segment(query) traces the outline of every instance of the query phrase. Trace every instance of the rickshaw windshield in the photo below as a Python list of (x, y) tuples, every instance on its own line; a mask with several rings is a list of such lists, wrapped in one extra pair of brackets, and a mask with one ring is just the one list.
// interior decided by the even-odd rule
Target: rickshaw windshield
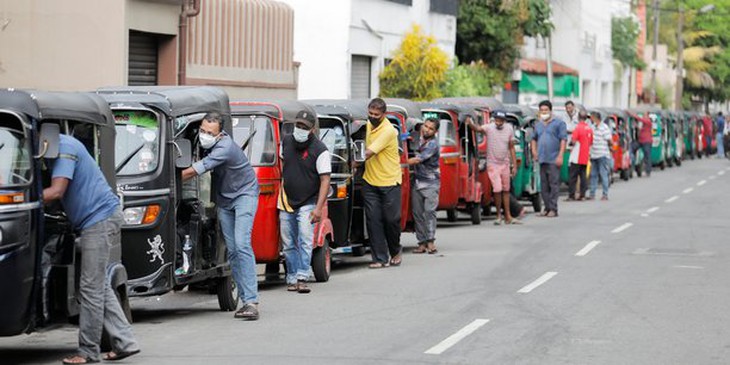
[(439, 142), (440, 146), (457, 146), (457, 140), (456, 129), (451, 119), (449, 114), (445, 112), (433, 111), (426, 111), (422, 113), (424, 120), (429, 119), (434, 119), (439, 121), (439, 128), (438, 132)]
[(320, 120), (320, 125), (319, 138), (324, 143), (332, 157), (331, 159), (332, 173), (348, 173), (349, 171), (348, 163), (349, 159), (348, 146), (348, 139), (343, 125), (340, 121), (334, 120), (326, 120), (322, 118)]
[[(0, 188), (7, 188), (27, 185), (30, 183), (32, 174), (31, 161), (30, 142), (21, 128), (19, 120), (15, 123), (6, 122), (5, 117), (0, 115)], [(11, 127), (10, 124), (16, 124), (18, 128)]]
[(252, 166), (270, 166), (274, 164), (276, 160), (277, 147), (274, 138), (273, 124), (270, 118), (263, 116), (253, 116), (232, 117), (233, 133), (233, 138), (236, 144), (243, 148)]
[(154, 112), (147, 110), (136, 110), (132, 111), (114, 111), (116, 135), (115, 140), (115, 170), (119, 176), (139, 175), (153, 172), (158, 168), (160, 145), (160, 134), (158, 116)]

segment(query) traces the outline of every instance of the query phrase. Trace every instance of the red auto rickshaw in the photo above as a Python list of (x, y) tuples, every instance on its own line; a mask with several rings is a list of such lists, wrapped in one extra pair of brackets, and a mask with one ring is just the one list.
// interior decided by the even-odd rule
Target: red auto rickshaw
[(472, 224), (480, 224), (481, 220), (483, 189), (479, 179), (479, 154), (477, 148), (477, 134), (465, 126), (459, 117), (475, 111), (474, 107), (461, 104), (435, 103), (420, 103), (423, 119), (432, 118), (438, 120), (440, 124), (438, 134), (440, 146), (440, 162), (441, 180), (438, 210), (446, 210), (448, 221), (455, 221), (457, 217), (457, 212), (462, 211), (470, 214)]
[[(230, 103), (233, 129), (233, 138), (246, 153), (257, 175), (260, 189), (258, 208), (255, 218), (252, 235), (252, 243), (257, 263), (266, 264), (266, 275), (279, 274), (283, 256), (281, 252), (279, 217), (277, 206), (277, 200), (281, 187), (282, 167), (278, 152), (284, 136), (292, 133), (296, 115), (301, 112), (307, 112), (307, 118), (311, 118), (315, 126), (315, 134), (319, 129), (319, 124), (314, 110), (308, 105), (295, 101), (235, 101)], [(325, 205), (322, 220), (315, 225), (312, 259), (312, 270), (317, 281), (324, 282), (329, 279), (331, 264), (330, 245), (333, 239), (333, 228)]]
[(631, 140), (631, 135), (628, 128), (628, 115), (620, 109), (614, 108), (600, 108), (599, 111), (602, 115), (603, 121), (612, 129), (612, 155), (614, 164), (613, 168), (613, 172), (619, 173), (622, 180), (626, 181), (630, 179), (633, 175), (630, 152)]

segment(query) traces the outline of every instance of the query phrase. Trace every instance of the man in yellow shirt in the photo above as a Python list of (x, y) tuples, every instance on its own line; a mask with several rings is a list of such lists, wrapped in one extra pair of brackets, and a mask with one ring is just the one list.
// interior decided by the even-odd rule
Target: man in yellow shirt
[(374, 269), (400, 265), (402, 260), (400, 240), (401, 200), (401, 191), (402, 175), (400, 167), (400, 159), (398, 147), (398, 131), (385, 117), (386, 105), (383, 99), (375, 98), (368, 105), (368, 119), (365, 144), (366, 152), (363, 192), (368, 233), (370, 239), (372, 262), (369, 267)]

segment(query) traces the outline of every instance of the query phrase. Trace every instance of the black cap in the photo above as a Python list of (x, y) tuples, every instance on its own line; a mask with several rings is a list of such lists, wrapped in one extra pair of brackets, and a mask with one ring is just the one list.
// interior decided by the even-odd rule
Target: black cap
[(307, 111), (300, 111), (296, 116), (294, 122), (297, 123), (301, 123), (305, 125), (310, 129), (314, 127), (314, 115), (313, 115)]
[(505, 112), (500, 110), (498, 110), (493, 112), (492, 112), (491, 116), (496, 119), (497, 118), (505, 120), (507, 116)]

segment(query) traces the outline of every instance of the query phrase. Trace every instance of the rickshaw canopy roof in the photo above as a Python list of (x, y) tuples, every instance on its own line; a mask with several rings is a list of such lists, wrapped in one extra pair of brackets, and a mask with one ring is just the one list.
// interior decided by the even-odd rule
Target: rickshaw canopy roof
[(520, 121), (520, 125), (521, 127), (527, 124), (531, 120), (537, 119), (537, 112), (533, 109), (528, 106), (524, 105), (516, 104), (504, 104), (503, 110), (508, 113), (514, 114), (519, 117)]
[(50, 119), (71, 120), (105, 126), (113, 128), (114, 120), (107, 102), (102, 98), (92, 93), (76, 92), (50, 92), (30, 90), (4, 89), (0, 91), (0, 108), (11, 110), (38, 120)]
[(495, 98), (489, 97), (480, 97), (453, 97), (441, 98), (433, 100), (433, 102), (441, 102), (457, 104), (470, 104), (482, 108), (487, 108), (491, 111), (504, 109), (504, 104)]
[(416, 126), (423, 123), (423, 117), (422, 119), (421, 109), (417, 103), (407, 99), (395, 98), (384, 98), (389, 111), (400, 112), (398, 113), (404, 114), (406, 121), (406, 126), (407, 130), (414, 130)]
[(335, 116), (343, 118), (350, 126), (350, 135), (357, 133), (360, 129), (366, 125), (368, 118), (368, 107), (369, 100), (363, 99), (355, 99), (351, 100), (339, 99), (318, 99), (314, 100), (306, 100), (303, 102), (312, 106), (319, 114)]
[(222, 115), (224, 119), (230, 118), (229, 98), (226, 92), (216, 87), (200, 86), (147, 86), (143, 87), (117, 87), (101, 88), (96, 91), (113, 107), (140, 104), (158, 109), (170, 116), (176, 118), (182, 116), (199, 113), (217, 112)]
[(313, 123), (315, 130), (317, 130), (319, 126), (318, 120), (314, 108), (306, 103), (294, 100), (277, 100), (271, 99), (267, 100), (237, 100), (231, 102), (231, 113), (235, 115), (242, 114), (252, 114), (261, 113), (277, 119), (283, 123), (293, 123), (298, 116)]

